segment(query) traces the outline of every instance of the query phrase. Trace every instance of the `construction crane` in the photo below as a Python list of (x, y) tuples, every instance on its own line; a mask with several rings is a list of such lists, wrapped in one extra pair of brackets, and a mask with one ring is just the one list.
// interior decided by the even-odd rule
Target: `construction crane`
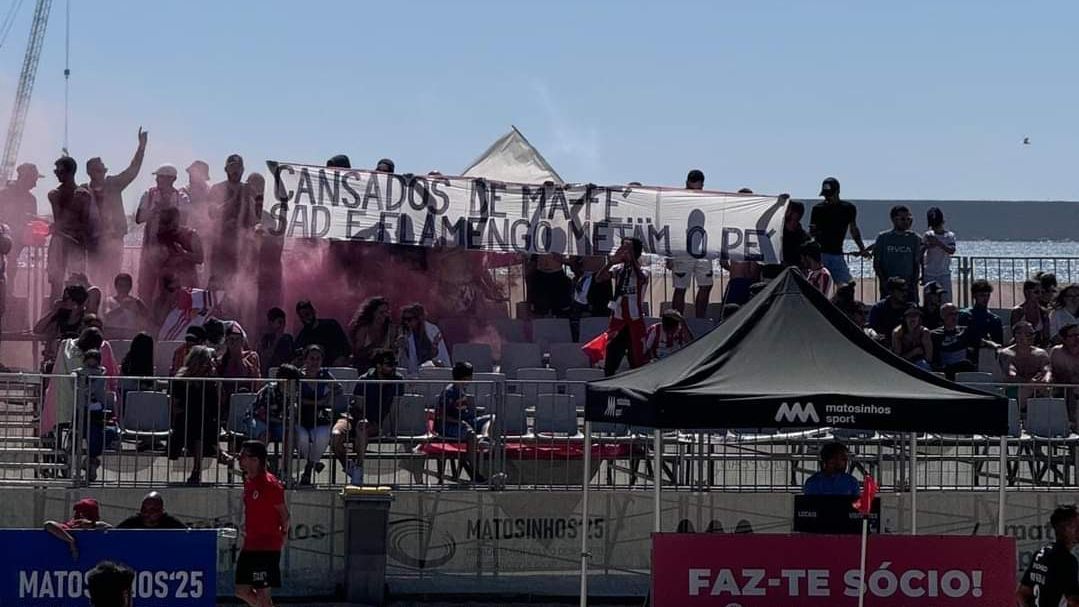
[(6, 137), (0, 171), (1, 184), (12, 176), (19, 150), (44, 39), (49, 16), (52, 0), (37, 0), (33, 18), (29, 40), (24, 59), (15, 100)]

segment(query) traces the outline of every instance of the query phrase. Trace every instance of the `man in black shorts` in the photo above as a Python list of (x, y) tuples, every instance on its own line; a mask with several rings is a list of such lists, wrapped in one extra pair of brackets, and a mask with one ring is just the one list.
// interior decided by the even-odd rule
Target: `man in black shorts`
[(1071, 553), (1072, 548), (1079, 542), (1079, 513), (1074, 506), (1059, 506), (1054, 511), (1050, 519), (1056, 538), (1055, 542), (1044, 547), (1035, 554), (1030, 565), (1022, 577), (1016, 593), (1016, 605), (1029, 607), (1056, 607), (1063, 605), (1070, 607), (1079, 607), (1079, 562)]
[(285, 500), (283, 484), (266, 469), (267, 452), (265, 444), (258, 441), (245, 441), (240, 452), (239, 464), (245, 476), (244, 487), (245, 535), (242, 548), (236, 566), (236, 596), (252, 607), (272, 607), (271, 588), (280, 587), (280, 554), (286, 538), (289, 524), (289, 513)]

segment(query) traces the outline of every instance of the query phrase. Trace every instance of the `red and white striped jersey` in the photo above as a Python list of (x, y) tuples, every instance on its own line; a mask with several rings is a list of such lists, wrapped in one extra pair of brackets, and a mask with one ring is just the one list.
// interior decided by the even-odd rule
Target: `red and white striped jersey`
[(681, 327), (672, 333), (664, 331), (661, 323), (656, 323), (648, 328), (645, 343), (646, 354), (653, 360), (661, 359), (681, 349), (691, 341), (690, 335)]
[(640, 269), (636, 272), (628, 271), (622, 263), (612, 267), (610, 271), (614, 285), (614, 298), (609, 307), (612, 311), (612, 318), (620, 320), (641, 320), (644, 316), (644, 292), (650, 276), (646, 270)]

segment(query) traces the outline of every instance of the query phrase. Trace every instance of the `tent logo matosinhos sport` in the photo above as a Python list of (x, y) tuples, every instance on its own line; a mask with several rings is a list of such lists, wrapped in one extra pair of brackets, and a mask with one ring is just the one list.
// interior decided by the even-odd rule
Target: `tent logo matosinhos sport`
[(787, 402), (783, 402), (778, 409), (775, 417), (775, 421), (780, 422), (784, 421), (789, 422), (800, 422), (804, 423), (808, 421), (815, 423), (819, 423), (820, 419), (812, 402), (807, 402), (804, 406), (801, 402), (796, 402), (792, 405)]
[(607, 398), (607, 406), (604, 412), (604, 416), (609, 417), (621, 417), (623, 413), (623, 409), (629, 407), (631, 403), (630, 403), (629, 399), (621, 398), (612, 395)]

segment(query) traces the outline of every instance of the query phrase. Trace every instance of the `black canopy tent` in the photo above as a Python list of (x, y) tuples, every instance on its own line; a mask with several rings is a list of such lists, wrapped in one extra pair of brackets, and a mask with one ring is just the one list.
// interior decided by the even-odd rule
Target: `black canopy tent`
[(797, 272), (787, 269), (730, 320), (666, 359), (588, 385), (585, 421), (617, 423), (668, 429), (831, 427), (886, 431), (1000, 435), (1008, 432), (1007, 398), (951, 382), (914, 366), (879, 345), (861, 331)]
[[(727, 322), (666, 359), (588, 384), (585, 415), (585, 476), (582, 489), (582, 516), (588, 518), (588, 472), (591, 452), (591, 424), (597, 422), (650, 427), (655, 429), (654, 531), (660, 531), (662, 429), (773, 428), (844, 428), (911, 433), (911, 468), (916, 470), (917, 434), (921, 432), (1000, 436), (1000, 468), (1003, 472), (1007, 453), (1008, 401), (1005, 397), (954, 383), (919, 368), (875, 343), (795, 270), (787, 269)], [(581, 605), (587, 605), (588, 538), (581, 534)], [(999, 474), (998, 533), (1003, 534), (1004, 508), (1004, 474)], [(910, 489), (912, 533), (916, 533), (916, 488), (913, 482)]]

